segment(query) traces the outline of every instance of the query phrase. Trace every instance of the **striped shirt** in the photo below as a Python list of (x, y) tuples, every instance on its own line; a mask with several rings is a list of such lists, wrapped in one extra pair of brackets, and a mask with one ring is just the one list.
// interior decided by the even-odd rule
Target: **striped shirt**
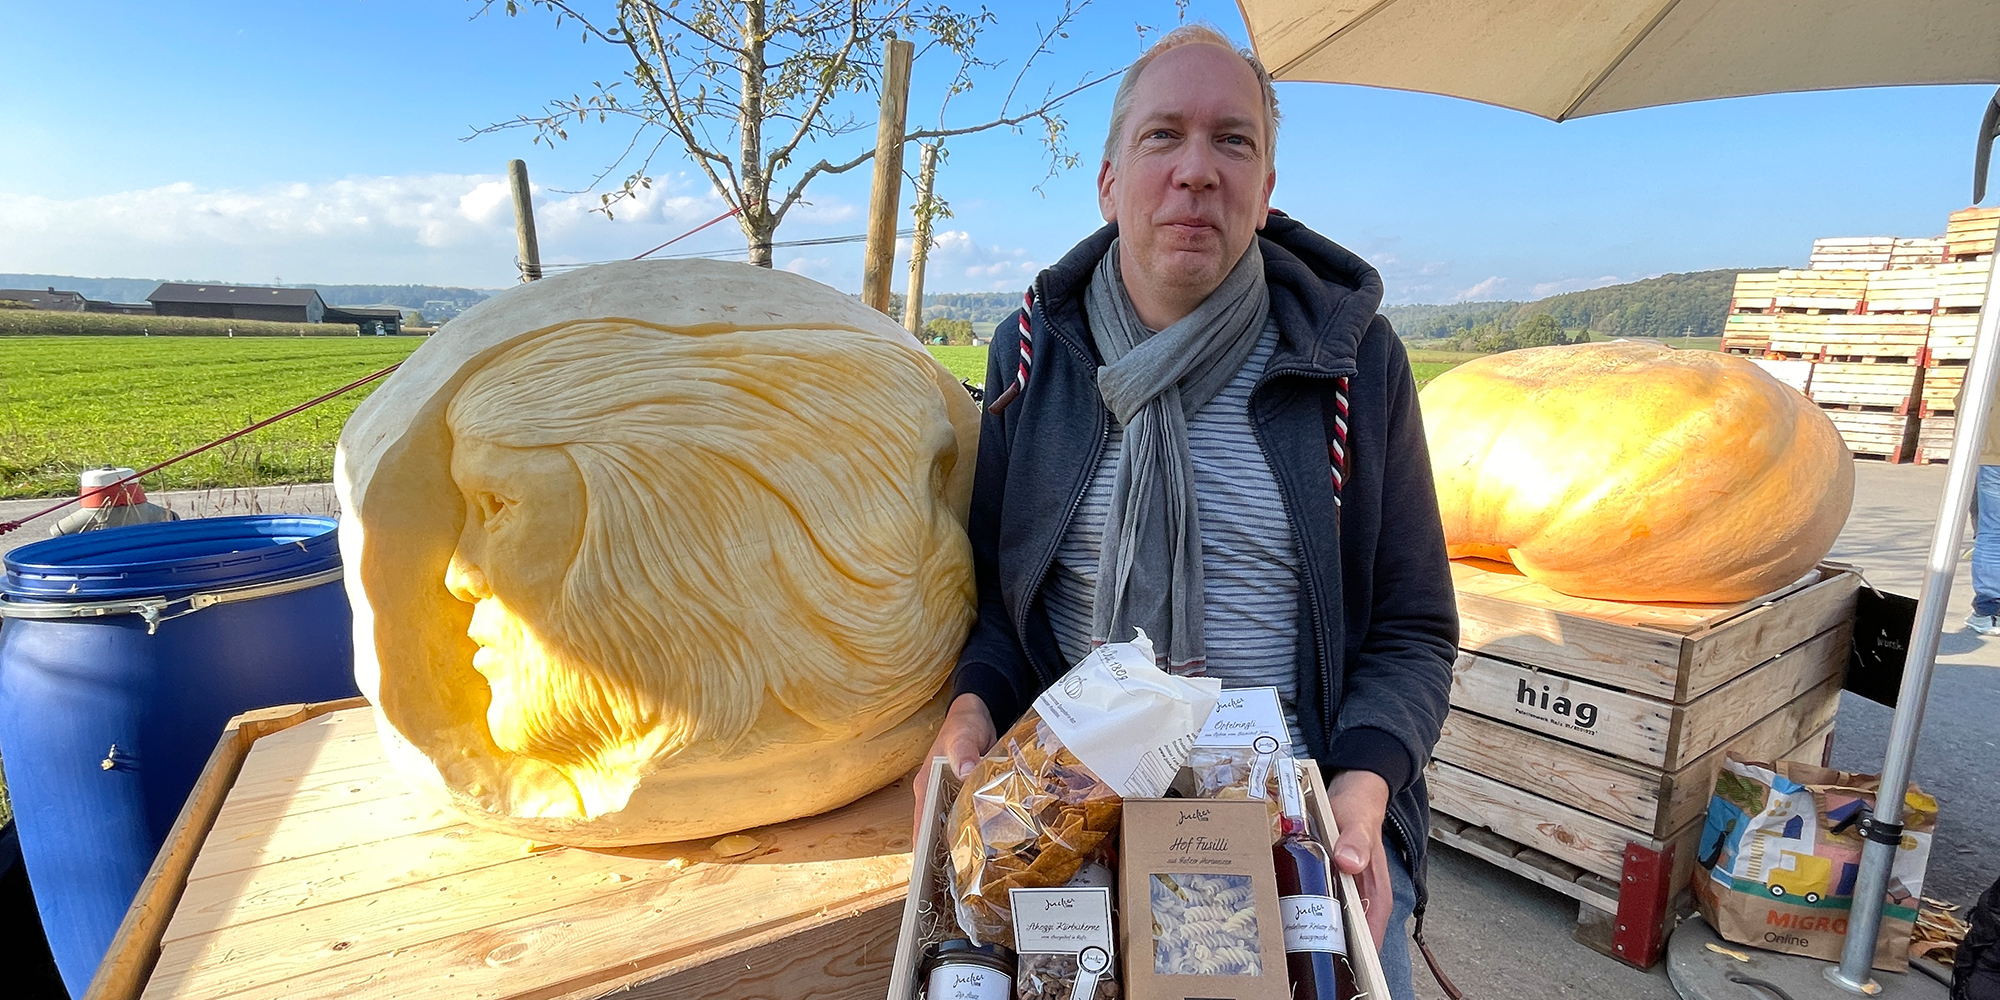
[[(1225, 688), (1267, 685), (1277, 687), (1294, 747), (1302, 747), (1295, 706), (1297, 683), (1295, 661), (1301, 563), (1294, 535), (1272, 472), (1253, 432), (1248, 411), (1250, 394), (1278, 343), (1276, 323), (1268, 320), (1256, 347), (1232, 381), (1189, 419), (1188, 430), (1202, 544), (1207, 660), (1203, 675), (1220, 679)], [(1123, 428), (1113, 420), (1108, 441), (1082, 501), (1058, 546), (1045, 591), (1045, 604), (1062, 654), (1072, 665), (1088, 654), (1103, 534), (1111, 499)]]

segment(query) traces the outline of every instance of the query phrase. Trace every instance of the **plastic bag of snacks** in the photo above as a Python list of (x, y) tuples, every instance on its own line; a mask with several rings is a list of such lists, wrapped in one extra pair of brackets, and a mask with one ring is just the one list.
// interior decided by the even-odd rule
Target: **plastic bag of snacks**
[(974, 942), (1014, 945), (1008, 890), (1063, 886), (1117, 829), (1122, 798), (1161, 796), (1177, 773), (1219, 694), (1219, 681), (1172, 676), (1157, 668), (1151, 642), (1141, 632), (1133, 642), (1101, 645), (1041, 696), (971, 771), (948, 819), (954, 891), (960, 926)]
[(1120, 996), (1114, 966), (1115, 935), (1112, 914), (1113, 890), (1107, 887), (1066, 887), (1050, 889), (1018, 889), (1010, 891), (1018, 959), (1013, 1000), (1117, 1000)]

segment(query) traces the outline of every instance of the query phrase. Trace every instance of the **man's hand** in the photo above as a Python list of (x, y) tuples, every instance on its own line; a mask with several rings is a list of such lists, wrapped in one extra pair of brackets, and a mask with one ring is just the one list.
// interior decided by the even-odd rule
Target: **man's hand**
[(1381, 834), (1390, 793), (1387, 783), (1380, 775), (1364, 770), (1346, 770), (1336, 774), (1328, 786), (1328, 804), (1340, 832), (1337, 841), (1331, 848), (1333, 862), (1340, 871), (1355, 876), (1372, 936), (1378, 951), (1386, 937), (1393, 901), (1386, 851)]
[(937, 736), (917, 773), (915, 787), (917, 800), (913, 823), (913, 831), (920, 829), (927, 805), (923, 798), (929, 783), (931, 760), (939, 755), (948, 758), (954, 774), (961, 780), (968, 775), (977, 761), (997, 740), (996, 728), (989, 710), (981, 698), (974, 694), (967, 693), (958, 696), (951, 704)]

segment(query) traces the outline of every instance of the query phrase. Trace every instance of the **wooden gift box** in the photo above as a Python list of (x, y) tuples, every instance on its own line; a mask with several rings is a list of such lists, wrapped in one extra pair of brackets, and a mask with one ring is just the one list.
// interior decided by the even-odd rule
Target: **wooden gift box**
[[(913, 845), (908, 897), (904, 907), (886, 1000), (917, 1000), (924, 986), (918, 974), (924, 948), (942, 939), (959, 936), (948, 887), (949, 842), (945, 824), (950, 805), (959, 792), (959, 784), (944, 758), (935, 758), (925, 801), (931, 804)], [(1369, 997), (1388, 997), (1388, 990), (1380, 960), (1365, 929), (1369, 926), (1352, 876), (1339, 874), (1346, 898), (1345, 921), (1350, 933), (1350, 958), (1361, 990)], [(1324, 782), (1317, 767), (1303, 766), (1301, 772), (1311, 834), (1328, 846), (1337, 839), (1337, 828), (1327, 804)], [(1123, 954), (1117, 960), (1122, 970)]]
[(886, 987), (910, 865), (911, 794), (899, 783), (828, 814), (746, 832), (756, 849), (729, 859), (716, 858), (709, 841), (597, 850), (542, 844), (477, 828), (411, 794), (382, 758), (372, 711), (356, 701), (251, 712), (232, 721), (129, 912), (87, 995), (89, 1000), (192, 997), (489, 998), (576, 1000), (614, 994), (635, 999), (879, 997)]
[(1447, 721), (1428, 773), (1436, 838), (1578, 899), (1580, 939), (1640, 968), (1653, 964), (1663, 947), (1673, 900), (1688, 883), (1713, 781), (1727, 752), (1754, 759), (1800, 758), (1820, 761), (1828, 745), (1850, 647), (1858, 577), (1850, 568), (1827, 563), (1791, 588), (1737, 605), (1635, 604), (1570, 598), (1533, 583), (1508, 566), (1475, 560), (1453, 562), (1462, 632)]

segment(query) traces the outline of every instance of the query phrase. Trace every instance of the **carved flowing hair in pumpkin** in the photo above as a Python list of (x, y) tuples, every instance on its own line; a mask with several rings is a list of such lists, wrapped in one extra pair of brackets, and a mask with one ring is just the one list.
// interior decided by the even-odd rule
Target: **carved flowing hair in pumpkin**
[(484, 666), (481, 673), (514, 672), (506, 684), (495, 684), (488, 724), (501, 748), (560, 767), (576, 783), (587, 815), (621, 807), (638, 778), (678, 752), (751, 753), (777, 729), (814, 739), (868, 738), (906, 719), (940, 691), (973, 614), (969, 548), (946, 490), (958, 448), (935, 378), (912, 348), (848, 329), (672, 331), (627, 320), (576, 323), (510, 349), (467, 380), (446, 410), (452, 436), (518, 449), (558, 449), (573, 463), (585, 494), (574, 499), (582, 538), (552, 607), (514, 607), (499, 593), (493, 610), (521, 633), (498, 652), (518, 662)]

